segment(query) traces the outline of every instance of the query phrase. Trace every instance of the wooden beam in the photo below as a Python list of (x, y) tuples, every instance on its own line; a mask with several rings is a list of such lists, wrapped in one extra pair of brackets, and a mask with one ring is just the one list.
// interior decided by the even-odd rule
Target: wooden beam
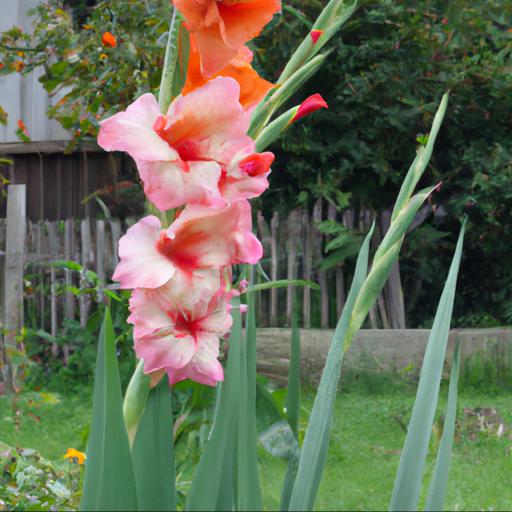
[[(35, 153), (63, 153), (69, 144), (69, 141), (44, 141), (40, 142), (35, 142), (3, 143), (0, 144), (0, 155), (8, 155)], [(95, 141), (86, 141), (76, 148), (75, 148), (73, 152), (81, 151), (98, 152), (104, 151), (99, 147)]]

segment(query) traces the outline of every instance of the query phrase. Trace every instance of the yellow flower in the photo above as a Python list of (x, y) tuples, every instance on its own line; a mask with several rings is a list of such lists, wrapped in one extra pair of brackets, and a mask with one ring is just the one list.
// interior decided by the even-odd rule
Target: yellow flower
[(106, 58), (108, 57), (107, 54), (103, 53), (101, 53), (99, 57), (101, 61), (102, 60), (108, 59)]
[(70, 459), (75, 463), (82, 465), (86, 459), (86, 454), (73, 448), (69, 448), (64, 456), (64, 458)]

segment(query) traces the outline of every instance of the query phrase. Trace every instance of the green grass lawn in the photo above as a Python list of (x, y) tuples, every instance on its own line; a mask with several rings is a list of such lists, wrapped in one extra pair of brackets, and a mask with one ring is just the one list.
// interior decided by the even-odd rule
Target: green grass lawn
[[(414, 390), (404, 389), (386, 394), (374, 394), (359, 390), (340, 394), (337, 400), (328, 461), (316, 506), (317, 510), (385, 510), (388, 505), (405, 432), (394, 418), (402, 419), (407, 423), (414, 399)], [(512, 396), (504, 394), (492, 396), (466, 391), (461, 393), (459, 404), (459, 424), (452, 464), (446, 505), (449, 510), (512, 510), (512, 443), (509, 430), (500, 438), (490, 433), (479, 433), (470, 437), (465, 426), (463, 408), (494, 407), (508, 424), (512, 425)], [(4, 397), (0, 399), (0, 441), (8, 445), (35, 448), (50, 460), (61, 461), (68, 447), (84, 449), (90, 413), (90, 393), (73, 397), (27, 393), (15, 403)], [(278, 509), (280, 488), (284, 476), (285, 462), (263, 454), (261, 462), (261, 473), (267, 509)], [(308, 392), (303, 397), (303, 427), (312, 405), (313, 394)], [(432, 469), (434, 460), (432, 456), (428, 460), (427, 476)]]

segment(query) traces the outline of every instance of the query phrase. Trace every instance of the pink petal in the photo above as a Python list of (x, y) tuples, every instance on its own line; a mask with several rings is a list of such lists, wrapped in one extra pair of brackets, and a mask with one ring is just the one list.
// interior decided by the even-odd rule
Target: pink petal
[(175, 160), (178, 156), (177, 152), (173, 149), (154, 131), (153, 126), (160, 113), (157, 101), (153, 95), (148, 93), (141, 96), (124, 111), (118, 113), (102, 122), (98, 136), (98, 144), (107, 151), (124, 151), (130, 154), (133, 158), (148, 161)]
[(178, 97), (171, 105), (168, 112), (169, 125), (161, 135), (175, 148), (181, 153), (184, 160), (201, 160), (210, 159), (222, 151), (222, 146), (234, 140), (240, 140), (238, 144), (247, 143), (251, 140), (246, 134), (250, 120), (239, 101), (240, 87), (234, 79), (227, 77), (218, 77), (199, 88), (184, 96)]
[(134, 325), (138, 334), (146, 333), (169, 326), (171, 322), (166, 310), (162, 307), (159, 295), (159, 289), (146, 289), (140, 288), (133, 291), (129, 302), (130, 315), (128, 318), (128, 322)]
[(260, 196), (269, 186), (267, 178), (270, 172), (270, 167), (274, 159), (274, 155), (270, 152), (260, 153), (254, 153), (251, 151), (249, 155), (243, 153), (234, 161), (232, 166), (229, 167), (227, 175), (222, 177), (219, 186), (222, 194), (225, 199), (229, 201), (238, 201), (242, 199), (248, 199)]
[(252, 233), (252, 220), (250, 204), (246, 201), (239, 201), (221, 210), (214, 210), (198, 205), (188, 206), (166, 232), (173, 241), (173, 251), (186, 261), (191, 261), (198, 267), (222, 266), (241, 263), (256, 263), (262, 256), (262, 248), (260, 243)]
[(173, 332), (170, 328), (167, 335), (157, 331), (153, 334), (149, 334), (139, 337), (135, 336), (135, 349), (137, 357), (144, 360), (144, 373), (147, 374), (162, 369), (178, 369), (182, 368), (188, 364), (194, 356), (195, 350), (196, 342), (192, 336), (178, 337), (173, 336)]
[(221, 167), (215, 162), (202, 161), (204, 162), (189, 162), (186, 168), (176, 162), (138, 162), (139, 173), (144, 184), (144, 190), (149, 200), (162, 211), (179, 207), (185, 204), (202, 204), (212, 206), (223, 206), (225, 203), (219, 191), (218, 184), (221, 173)]
[(184, 367), (178, 370), (167, 368), (170, 384), (172, 385), (188, 378), (203, 384), (213, 386), (224, 379), (223, 369), (217, 358), (219, 349), (219, 337), (209, 334), (202, 334), (197, 341), (197, 349), (191, 361)]
[(160, 235), (161, 225), (157, 217), (149, 216), (142, 219), (128, 230), (126, 234), (119, 241), (119, 253), (120, 261), (115, 270), (113, 280), (120, 282), (122, 288), (158, 288), (167, 282), (175, 274), (176, 267), (170, 260), (159, 252), (156, 247)]

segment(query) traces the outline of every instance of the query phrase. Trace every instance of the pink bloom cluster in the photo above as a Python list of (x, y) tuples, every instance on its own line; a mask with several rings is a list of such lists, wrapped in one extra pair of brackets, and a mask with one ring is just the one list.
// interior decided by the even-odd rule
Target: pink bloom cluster
[[(232, 264), (256, 264), (262, 258), (262, 245), (252, 233), (252, 218), (249, 200), (262, 194), (269, 185), (267, 179), (274, 156), (271, 152), (258, 153), (253, 139), (247, 135), (252, 107), (274, 86), (261, 78), (251, 67), (252, 54), (244, 45), (259, 33), (281, 7), (281, 0), (171, 0), (184, 17), (192, 41), (185, 88), (163, 114), (153, 94), (144, 94), (125, 110), (103, 121), (98, 136), (98, 144), (107, 151), (125, 151), (135, 160), (148, 200), (161, 211), (173, 210), (175, 221), (169, 226), (163, 226), (156, 216), (147, 216), (130, 228), (119, 244), (120, 260), (113, 277), (124, 289), (132, 289), (129, 322), (133, 324), (136, 355), (144, 361), (144, 371), (156, 379), (167, 372), (170, 384), (189, 378), (211, 386), (223, 379), (223, 369), (218, 361), (219, 341), (231, 328), (230, 301), (236, 292), (231, 287)], [(289, 124), (327, 105), (320, 95), (314, 94), (296, 108)], [(321, 31), (311, 31), (314, 45), (322, 35)]]
[(186, 95), (174, 99), (165, 115), (161, 114), (155, 97), (149, 93), (140, 97), (123, 112), (118, 113), (102, 122), (98, 142), (103, 149), (127, 151), (135, 160), (148, 199), (160, 210), (176, 209), (176, 220), (169, 226), (163, 226), (156, 216), (147, 216), (130, 228), (120, 241), (119, 250), (120, 260), (113, 277), (123, 288), (132, 289), (129, 322), (134, 325), (135, 349), (138, 357), (144, 360), (144, 371), (148, 374), (165, 371), (171, 384), (189, 378), (211, 386), (223, 379), (223, 369), (218, 361), (219, 339), (231, 328), (230, 300), (235, 292), (231, 289), (231, 265), (258, 262), (262, 256), (262, 246), (252, 232), (252, 215), (248, 199), (259, 196), (268, 186), (267, 177), (274, 157), (272, 153), (256, 153), (254, 141), (247, 135), (249, 119), (239, 101), (240, 87), (233, 78), (218, 77)]

